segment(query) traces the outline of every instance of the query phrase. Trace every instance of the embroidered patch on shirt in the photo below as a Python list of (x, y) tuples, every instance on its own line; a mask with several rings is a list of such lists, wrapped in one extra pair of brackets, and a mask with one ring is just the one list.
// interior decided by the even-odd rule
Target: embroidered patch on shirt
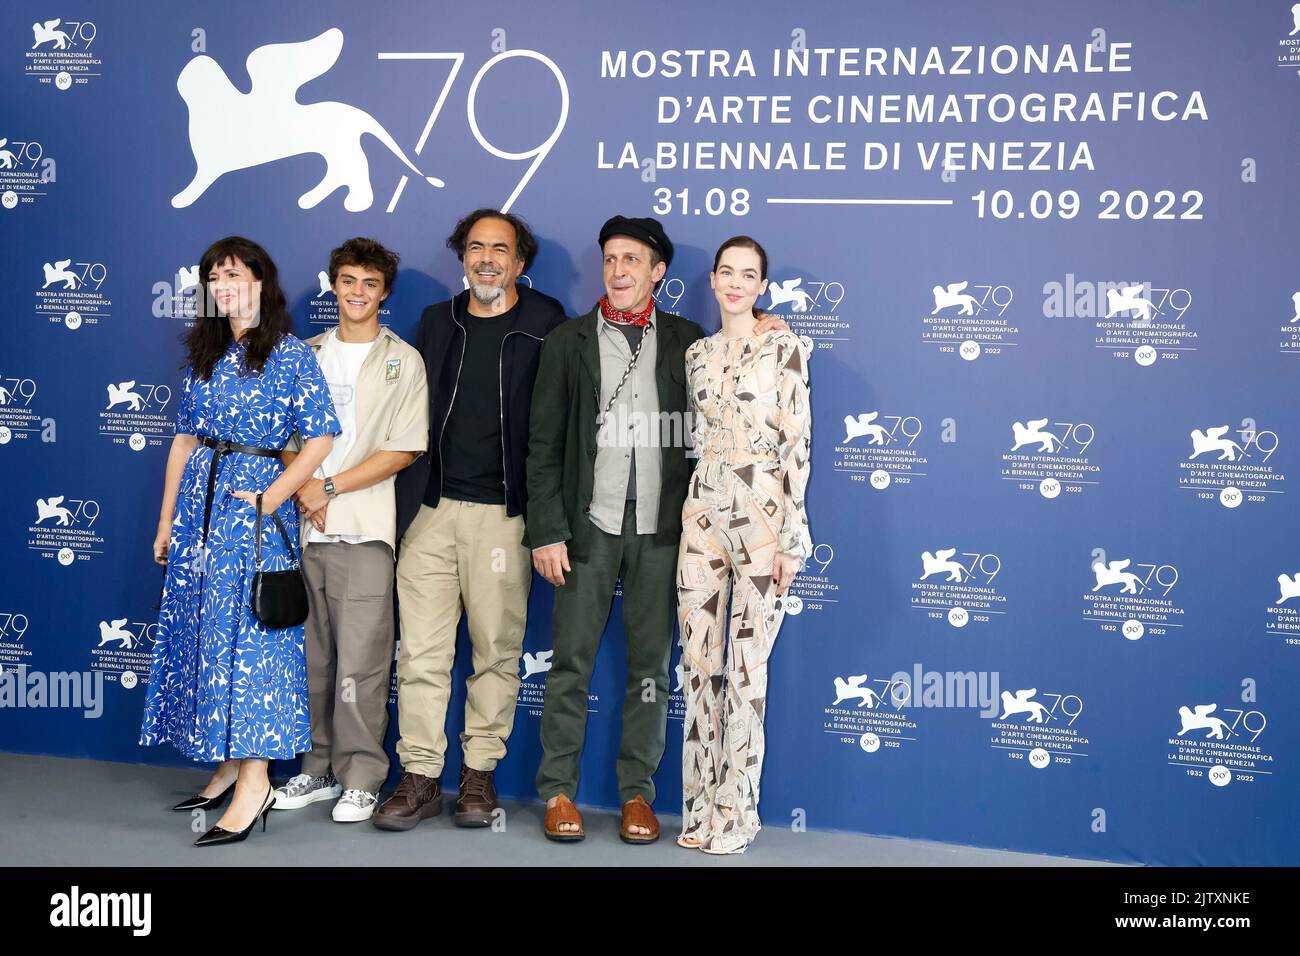
[(392, 382), (398, 380), (400, 375), (401, 363), (401, 359), (389, 359), (386, 364), (386, 381)]

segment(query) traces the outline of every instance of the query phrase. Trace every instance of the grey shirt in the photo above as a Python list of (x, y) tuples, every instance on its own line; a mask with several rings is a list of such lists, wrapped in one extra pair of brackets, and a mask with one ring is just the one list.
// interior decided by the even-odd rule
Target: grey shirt
[[(646, 326), (641, 326), (633, 323), (621, 324), (614, 323), (610, 325), (623, 334), (628, 341), (630, 347), (634, 353), (644, 337)], [(637, 496), (636, 473), (636, 449), (632, 448), (632, 465), (629, 471), (629, 481), (626, 496), (626, 500), (635, 500)]]
[[(661, 479), (658, 416), (659, 410), (655, 366), (657, 354), (656, 312), (652, 311), (637, 363), (605, 418), (599, 435), (593, 480), (593, 495), (590, 512), (591, 521), (604, 532), (621, 535), (624, 510), (627, 501), (635, 496), (637, 534), (653, 534), (657, 529)], [(634, 350), (625, 332), (597, 315), (597, 335), (601, 366), (600, 409), (605, 409), (632, 356)]]

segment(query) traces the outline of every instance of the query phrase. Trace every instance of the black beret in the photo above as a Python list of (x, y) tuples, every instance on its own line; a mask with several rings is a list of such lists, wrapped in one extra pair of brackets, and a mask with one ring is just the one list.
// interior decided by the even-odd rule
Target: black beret
[(672, 244), (659, 221), (653, 218), (630, 218), (622, 216), (614, 216), (608, 220), (600, 230), (598, 244), (602, 249), (609, 238), (613, 236), (626, 236), (647, 244), (657, 252), (665, 264), (670, 264), (674, 252)]

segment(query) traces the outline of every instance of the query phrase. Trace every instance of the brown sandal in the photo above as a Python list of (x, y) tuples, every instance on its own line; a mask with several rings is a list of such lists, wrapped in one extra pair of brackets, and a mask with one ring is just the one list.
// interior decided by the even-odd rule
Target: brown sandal
[[(580, 842), (585, 836), (581, 814), (566, 795), (559, 794), (554, 806), (547, 807), (544, 819), (544, 834), (548, 839), (558, 842)], [(561, 823), (577, 824), (577, 830), (559, 830)]]
[[(652, 809), (642, 796), (639, 795), (623, 804), (620, 836), (623, 841), (630, 844), (648, 844), (657, 841), (659, 837), (659, 823)], [(649, 830), (649, 834), (632, 834), (629, 829), (634, 826), (644, 827)]]

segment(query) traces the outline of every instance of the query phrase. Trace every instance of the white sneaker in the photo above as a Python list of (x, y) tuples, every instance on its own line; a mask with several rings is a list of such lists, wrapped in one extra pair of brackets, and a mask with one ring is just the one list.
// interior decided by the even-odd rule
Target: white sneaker
[(347, 789), (341, 796), (332, 811), (332, 819), (336, 822), (344, 823), (353, 822), (360, 822), (370, 819), (378, 802), (378, 794), (358, 789)]
[(307, 774), (299, 774), (290, 779), (284, 786), (277, 788), (274, 808), (278, 810), (289, 810), (298, 809), (318, 801), (336, 798), (343, 791), (331, 772), (318, 778)]

